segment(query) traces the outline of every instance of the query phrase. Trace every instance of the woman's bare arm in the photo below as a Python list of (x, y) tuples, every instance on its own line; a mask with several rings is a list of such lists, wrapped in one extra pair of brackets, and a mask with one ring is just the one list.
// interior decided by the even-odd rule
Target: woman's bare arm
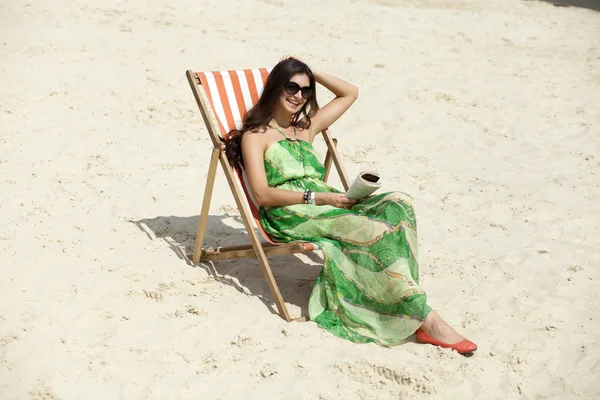
[(333, 76), (319, 71), (313, 71), (316, 82), (322, 85), (332, 92), (336, 97), (326, 105), (319, 109), (315, 116), (311, 118), (311, 124), (310, 131), (313, 138), (317, 133), (326, 129), (342, 115), (354, 102), (358, 96), (358, 88), (351, 84)]
[(284, 206), (304, 203), (303, 193), (273, 188), (269, 187), (264, 166), (264, 154), (266, 150), (266, 142), (260, 133), (246, 132), (242, 139), (242, 153), (244, 164), (250, 187), (259, 205), (267, 207), (280, 206)]
[[(304, 204), (304, 193), (280, 189), (269, 187), (264, 166), (264, 155), (267, 144), (263, 136), (259, 133), (246, 132), (242, 139), (242, 155), (244, 160), (244, 164), (250, 187), (259, 206), (268, 207), (285, 206), (297, 204)], [(344, 208), (354, 205), (358, 201), (350, 199), (339, 193), (316, 193), (315, 199), (317, 205), (330, 205), (335, 207)]]

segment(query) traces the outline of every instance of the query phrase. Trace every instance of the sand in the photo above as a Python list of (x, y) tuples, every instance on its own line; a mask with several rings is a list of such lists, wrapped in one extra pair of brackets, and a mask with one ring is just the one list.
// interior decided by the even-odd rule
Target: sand
[[(600, 231), (600, 13), (583, 9), (556, 7), (544, 2), (511, 0), (485, 1), (332, 0), (328, 2), (267, 0), (175, 1), (7, 1), (0, 5), (0, 219), (0, 399), (9, 399), (530, 399), (600, 399)], [(419, 224), (421, 278), (433, 308), (480, 347), (471, 358), (409, 341), (393, 349), (355, 344), (336, 338), (313, 323), (287, 323), (278, 317), (256, 261), (248, 260), (192, 265), (182, 255), (192, 250), (211, 145), (184, 74), (186, 69), (207, 70), (272, 66), (285, 54), (295, 54), (314, 68), (337, 75), (359, 86), (361, 95), (350, 111), (331, 127), (350, 176), (370, 167), (383, 172), (387, 189), (408, 192), (414, 197)], [(272, 266), (291, 312), (304, 313), (313, 281), (320, 268), (320, 253), (272, 259)], [(205, 245), (247, 244), (247, 236), (223, 175), (219, 170)], [(331, 97), (320, 88), (321, 103)]]

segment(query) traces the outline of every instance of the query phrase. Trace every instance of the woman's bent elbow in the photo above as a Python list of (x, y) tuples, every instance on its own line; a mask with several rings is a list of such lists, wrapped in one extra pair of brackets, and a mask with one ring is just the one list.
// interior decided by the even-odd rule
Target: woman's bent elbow
[(270, 201), (269, 200), (268, 196), (264, 196), (264, 194), (262, 194), (255, 192), (254, 194), (254, 198), (259, 207), (267, 207), (272, 206)]

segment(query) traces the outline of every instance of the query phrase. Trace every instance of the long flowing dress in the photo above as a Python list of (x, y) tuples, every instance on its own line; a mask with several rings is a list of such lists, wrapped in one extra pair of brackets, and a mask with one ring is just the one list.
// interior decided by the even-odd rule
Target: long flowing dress
[[(387, 346), (399, 344), (416, 331), (431, 310), (426, 301), (426, 295), (418, 283), (417, 242), (416, 221), (411, 196), (398, 192), (389, 192), (371, 196), (362, 200), (350, 209), (302, 204), (280, 207), (260, 207), (260, 222), (264, 230), (274, 239), (283, 242), (300, 240), (318, 244), (324, 255), (324, 265), (317, 278), (309, 300), (308, 313), (310, 318), (323, 328), (340, 337), (356, 342), (373, 342)], [(325, 169), (312, 145), (305, 141), (293, 141), (284, 139), (271, 145), (264, 154), (264, 163), (269, 187), (301, 192), (310, 189), (317, 192), (340, 192), (324, 182)]]

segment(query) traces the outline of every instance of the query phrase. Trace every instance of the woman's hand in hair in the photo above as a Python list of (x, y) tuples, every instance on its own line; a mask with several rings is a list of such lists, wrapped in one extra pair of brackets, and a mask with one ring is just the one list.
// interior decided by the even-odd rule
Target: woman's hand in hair
[(357, 204), (358, 200), (348, 198), (342, 193), (337, 193), (317, 192), (316, 195), (316, 199), (317, 205), (328, 205), (333, 206), (339, 208), (343, 208), (348, 209)]
[(293, 55), (284, 55), (280, 60), (280, 62), (283, 61), (290, 59), (294, 59), (299, 61), (303, 61), (298, 57)]

